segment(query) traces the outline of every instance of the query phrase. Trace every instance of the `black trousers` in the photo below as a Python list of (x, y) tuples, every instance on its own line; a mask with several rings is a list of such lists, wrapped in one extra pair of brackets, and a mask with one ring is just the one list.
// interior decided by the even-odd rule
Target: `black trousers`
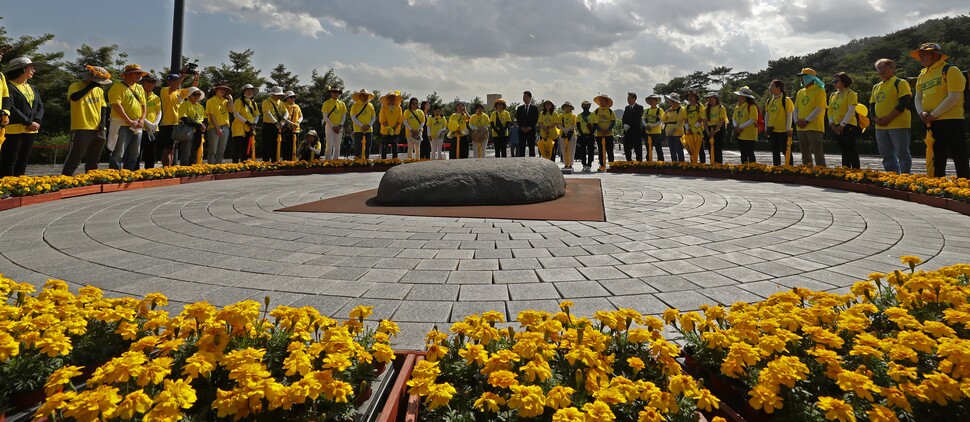
[(393, 158), (398, 158), (398, 144), (401, 139), (403, 133), (396, 135), (382, 135), (381, 140), (381, 146), (380, 151), (381, 159), (386, 159), (389, 151)]
[(843, 167), (857, 169), (861, 167), (858, 153), (856, 143), (857, 138), (860, 132), (859, 127), (852, 125), (846, 125), (841, 136), (833, 133), (841, 152), (842, 164)]
[(263, 161), (268, 162), (275, 161), (276, 154), (277, 140), (279, 133), (279, 131), (276, 125), (271, 123), (263, 123), (261, 140), (262, 144), (262, 151)]
[(463, 136), (459, 142), (457, 138), (449, 138), (447, 139), (450, 144), (449, 151), (449, 159), (457, 159), (459, 158), (464, 159), (469, 158), (469, 145), (471, 142), (470, 136)]
[(427, 126), (425, 126), (422, 132), (422, 139), (419, 146), (419, 159), (430, 159), (431, 151), (431, 144), (428, 131), (429, 130)]
[[(724, 131), (723, 127), (714, 133), (714, 142), (713, 151), (710, 152), (712, 163), (723, 163)], [(704, 142), (704, 147), (702, 148), (702, 152), (706, 148), (710, 148), (709, 136)], [(709, 129), (713, 130), (713, 127), (709, 127)]]
[(960, 119), (933, 120), (931, 128), (935, 142), (933, 146), (934, 160), (934, 177), (942, 177), (946, 175), (946, 164), (948, 156), (953, 160), (957, 176), (961, 178), (970, 178), (970, 162), (968, 162), (968, 156), (965, 138), (965, 119)]
[(785, 160), (785, 157), (787, 149), (787, 143), (788, 137), (787, 132), (768, 132), (768, 139), (771, 145), (772, 150), (773, 166), (781, 166), (783, 161), (788, 161), (783, 165), (792, 165), (792, 159)]
[(652, 140), (652, 146), (655, 152), (655, 157), (653, 158), (657, 161), (664, 161), (663, 147), (664, 139), (663, 134), (645, 134), (644, 139), (645, 143), (648, 139)]
[(85, 172), (98, 169), (102, 149), (105, 143), (103, 132), (99, 135), (97, 130), (74, 130), (68, 148), (68, 155), (61, 174), (68, 176), (73, 176), (82, 160), (85, 162)]
[(534, 129), (528, 132), (524, 132), (519, 128), (519, 138), (518, 136), (519, 143), (517, 148), (517, 152), (515, 156), (520, 157), (524, 157), (526, 148), (528, 145), (529, 155), (531, 157), (535, 157), (536, 139), (536, 133)]
[[(605, 149), (603, 143), (603, 137), (596, 137), (595, 142), (598, 148), (600, 149), (599, 154), (599, 162), (601, 166), (605, 166), (607, 162), (611, 162), (610, 163), (614, 161), (614, 143), (615, 141), (613, 136), (608, 136), (610, 137), (605, 137)], [(603, 160), (605, 155), (607, 160), (605, 163)]]
[(37, 137), (37, 133), (6, 135), (6, 139), (0, 151), (0, 177), (13, 176), (21, 176), (25, 174), (30, 153), (33, 145)]
[(248, 136), (235, 136), (230, 138), (230, 152), (233, 163), (239, 163), (244, 161), (248, 158), (246, 152), (248, 145)]
[(281, 161), (289, 161), (293, 160), (294, 148), (294, 139), (296, 138), (297, 134), (289, 130), (283, 130), (281, 133), (282, 137), (282, 141), (280, 145), (280, 157)]
[(578, 136), (577, 141), (576, 156), (581, 162), (584, 167), (591, 167), (595, 156), (595, 142), (592, 136)]
[(155, 145), (157, 142), (157, 131), (151, 138), (146, 130), (142, 132), (141, 139), (140, 152), (142, 155), (142, 160), (144, 163), (144, 168), (154, 168), (159, 155), (161, 154), (156, 155), (156, 149)]
[(509, 140), (508, 134), (503, 136), (496, 136), (492, 138), (495, 151), (495, 158), (504, 157), (508, 157), (507, 147)]
[[(623, 146), (626, 160), (630, 162), (635, 152), (636, 161), (642, 161), (643, 155), (643, 141), (640, 133), (625, 133), (623, 139)], [(631, 132), (642, 132), (638, 130), (637, 131), (631, 130)]]
[[(359, 159), (364, 159), (368, 158), (370, 152), (373, 148), (373, 132), (355, 132), (353, 135), (353, 155)], [(362, 143), (365, 139), (366, 137), (367, 149), (366, 153), (363, 153), (362, 149), (363, 145)]]
[(752, 140), (743, 140), (739, 139), (738, 142), (741, 155), (741, 164), (750, 163), (755, 163), (756, 159), (754, 151), (754, 148), (756, 141)]

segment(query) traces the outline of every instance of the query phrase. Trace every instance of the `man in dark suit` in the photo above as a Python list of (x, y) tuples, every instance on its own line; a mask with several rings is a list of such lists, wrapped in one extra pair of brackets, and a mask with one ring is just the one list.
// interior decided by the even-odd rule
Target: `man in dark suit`
[(636, 160), (641, 162), (643, 153), (642, 144), (642, 136), (643, 132), (642, 121), (644, 110), (642, 105), (637, 104), (637, 94), (630, 92), (627, 98), (629, 104), (625, 108), (622, 120), (624, 131), (623, 143), (626, 160), (629, 161), (633, 158), (631, 152), (635, 151)]
[(528, 144), (530, 158), (535, 156), (536, 136), (535, 128), (538, 122), (539, 114), (538, 107), (532, 104), (532, 95), (530, 91), (523, 92), (523, 104), (516, 109), (515, 117), (518, 124), (519, 138), (516, 156), (521, 157), (525, 156), (525, 148)]

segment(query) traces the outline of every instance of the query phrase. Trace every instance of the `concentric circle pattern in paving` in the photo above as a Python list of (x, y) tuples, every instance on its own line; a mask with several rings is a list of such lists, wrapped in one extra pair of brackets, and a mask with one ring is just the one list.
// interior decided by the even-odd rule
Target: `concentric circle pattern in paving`
[(374, 188), (381, 174), (338, 174), (238, 179), (81, 197), (0, 212), (0, 272), (13, 278), (38, 284), (51, 277), (100, 287), (114, 294), (140, 295), (161, 290), (178, 304), (205, 299), (217, 305), (270, 296), (274, 305), (314, 306), (324, 313), (341, 317), (358, 304), (375, 306), (374, 319), (392, 318), (405, 330), (399, 347), (419, 347), (422, 335), (435, 323), (442, 325), (472, 313), (496, 308), (512, 319), (523, 308), (555, 310), (559, 301), (572, 300), (579, 315), (622, 306), (657, 315), (669, 306), (687, 310), (705, 303), (761, 300), (772, 293), (798, 286), (826, 290), (843, 289), (872, 272), (900, 268), (900, 255), (920, 255), (931, 268), (967, 261), (970, 256), (970, 217), (913, 203), (854, 193), (803, 186), (710, 179), (633, 175), (593, 175), (602, 178), (608, 222), (486, 220), (343, 214), (276, 213), (274, 209)]

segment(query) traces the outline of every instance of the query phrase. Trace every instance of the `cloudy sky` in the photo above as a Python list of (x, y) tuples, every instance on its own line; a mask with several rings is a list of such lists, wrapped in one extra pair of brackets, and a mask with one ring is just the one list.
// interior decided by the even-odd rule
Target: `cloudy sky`
[[(228, 50), (254, 49), (256, 65), (267, 75), (276, 64), (283, 63), (306, 82), (312, 69), (334, 69), (351, 89), (401, 90), (422, 97), (436, 90), (445, 99), (500, 93), (516, 101), (524, 89), (531, 89), (538, 98), (577, 102), (603, 92), (619, 98), (629, 91), (647, 94), (656, 83), (695, 71), (722, 65), (753, 72), (765, 67), (768, 60), (840, 45), (854, 38), (885, 34), (932, 18), (970, 13), (966, 0), (722, 0), (718, 1), (572, 0), (187, 0), (185, 55), (199, 59), (203, 66), (227, 61)], [(50, 32), (58, 37), (47, 48), (66, 51), (68, 59), (82, 42), (96, 46), (117, 44), (143, 67), (159, 69), (169, 62), (173, 0), (35, 0), (30, 7), (4, 7), (1, 23), (12, 37)]]

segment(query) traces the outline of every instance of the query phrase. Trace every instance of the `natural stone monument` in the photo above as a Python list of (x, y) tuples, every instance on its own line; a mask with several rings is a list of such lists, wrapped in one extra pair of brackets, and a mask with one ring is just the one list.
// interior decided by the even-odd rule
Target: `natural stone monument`
[(465, 205), (502, 205), (525, 204), (548, 201), (564, 196), (566, 183), (558, 166), (552, 161), (539, 158), (504, 158), (492, 159), (435, 160), (405, 164), (393, 167), (386, 172), (379, 185), (376, 201), (383, 205), (422, 206)]

